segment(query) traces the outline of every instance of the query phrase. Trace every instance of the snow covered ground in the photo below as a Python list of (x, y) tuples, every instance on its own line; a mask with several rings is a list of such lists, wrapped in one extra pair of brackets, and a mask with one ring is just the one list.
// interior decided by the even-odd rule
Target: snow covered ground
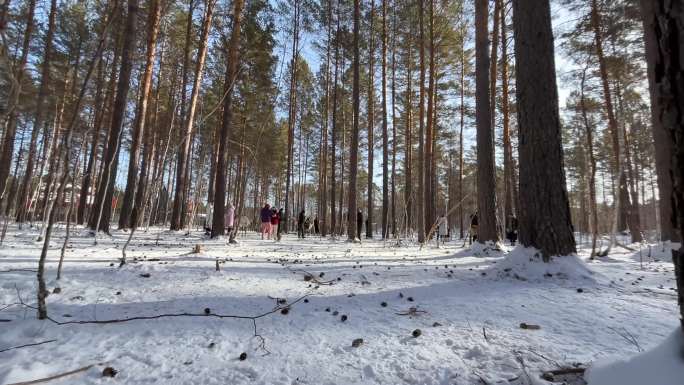
[[(679, 325), (672, 263), (649, 258), (648, 248), (636, 253), (618, 249), (607, 258), (584, 264), (586, 249), (577, 257), (544, 265), (529, 261), (535, 257), (522, 249), (502, 253), (473, 250), (456, 241), (439, 248), (370, 240), (355, 244), (312, 237), (302, 241), (288, 235), (280, 243), (259, 240), (255, 233), (242, 237), (238, 246), (204, 239), (200, 232), (187, 236), (158, 229), (137, 233), (128, 251), (129, 263), (119, 270), (117, 260), (128, 234), (115, 231), (113, 238), (100, 238), (97, 247), (86, 234), (74, 236), (67, 251), (62, 280), (54, 281), (63, 231), (57, 230), (47, 264), (50, 291), (61, 287), (61, 292), (47, 297), (49, 316), (56, 321), (100, 321), (142, 316), (185, 313), (197, 315), (159, 318), (107, 324), (58, 324), (35, 320), (35, 311), (15, 303), (35, 304), (35, 272), (41, 243), (35, 242), (36, 232), (10, 227), (0, 254), (0, 349), (52, 340), (47, 343), (0, 352), (0, 385), (47, 377), (96, 364), (87, 370), (50, 382), (56, 384), (456, 384), (547, 384), (539, 376), (544, 371), (590, 364), (611, 356), (628, 357), (660, 344)], [(119, 371), (113, 379), (101, 376), (105, 366)], [(191, 252), (196, 243), (202, 246), (199, 255)], [(215, 315), (233, 315), (247, 318), (221, 318)], [(364, 342), (353, 348), (353, 340), (361, 338)]]

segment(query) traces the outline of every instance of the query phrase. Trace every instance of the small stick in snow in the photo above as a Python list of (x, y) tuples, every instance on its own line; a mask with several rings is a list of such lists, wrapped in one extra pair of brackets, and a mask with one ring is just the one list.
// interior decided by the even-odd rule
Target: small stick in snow
[(0, 350), (0, 353), (16, 349), (27, 347), (36, 346), (48, 343), (58, 341), (55, 339), (51, 340), (48, 340), (36, 343), (33, 343), (16, 346), (11, 347), (3, 349)]
[(47, 382), (57, 379), (61, 378), (86, 371), (93, 367), (102, 363), (93, 364), (82, 367), (78, 369), (63, 373), (43, 378), (24, 382), (13, 383), (7, 385), (29, 385)]

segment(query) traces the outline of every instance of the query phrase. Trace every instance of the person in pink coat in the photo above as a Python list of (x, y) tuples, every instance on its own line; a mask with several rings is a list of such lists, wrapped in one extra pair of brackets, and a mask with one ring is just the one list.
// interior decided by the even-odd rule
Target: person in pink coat
[(225, 227), (229, 235), (232, 231), (234, 226), (234, 219), (235, 209), (233, 205), (229, 203), (227, 208), (226, 208), (224, 220), (225, 220)]

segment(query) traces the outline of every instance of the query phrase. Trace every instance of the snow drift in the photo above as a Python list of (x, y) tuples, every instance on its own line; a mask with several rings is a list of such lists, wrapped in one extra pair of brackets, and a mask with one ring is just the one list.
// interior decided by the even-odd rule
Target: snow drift
[(684, 336), (681, 328), (678, 328), (666, 339), (659, 345), (648, 351), (627, 359), (609, 359), (597, 362), (587, 371), (586, 378), (588, 385), (672, 385), (682, 384), (684, 380)]

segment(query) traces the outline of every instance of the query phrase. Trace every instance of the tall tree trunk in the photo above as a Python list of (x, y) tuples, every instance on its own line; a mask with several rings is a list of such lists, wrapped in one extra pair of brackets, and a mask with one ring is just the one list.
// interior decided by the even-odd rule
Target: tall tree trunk
[[(178, 165), (180, 167), (176, 175), (176, 194), (183, 199), (176, 199), (179, 205), (178, 208), (181, 211), (177, 214), (181, 216), (184, 211), (180, 205), (184, 205), (186, 200), (186, 190), (190, 183), (187, 177), (188, 173), (187, 168), (189, 167), (191, 146), (194, 133), (193, 127), (199, 93), (199, 88), (201, 84), (206, 57), (209, 31), (210, 31), (215, 0), (208, 0), (206, 4), (198, 51), (197, 60), (195, 66), (195, 72), (187, 116), (184, 117), (180, 151)], [(177, 223), (180, 227), (176, 229), (173, 221), (171, 230), (179, 230), (185, 222), (180, 217)], [(176, 205), (174, 201), (174, 213), (176, 210)]]
[(554, 56), (554, 47), (549, 0), (531, 2), (518, 0), (514, 4), (514, 26), (516, 69), (516, 88), (520, 142), (519, 146), (520, 162), (520, 184), (522, 191), (520, 199), (520, 240), (522, 245), (539, 249), (545, 262), (552, 256), (568, 255), (576, 252), (563, 165), (563, 157)]
[[(181, 230), (184, 226), (185, 222), (186, 202), (185, 196), (186, 186), (186, 168), (188, 164), (186, 160), (179, 157), (177, 163), (175, 191), (173, 203), (170, 230)], [(180, 108), (181, 122), (186, 122), (186, 108), (185, 104), (187, 97), (187, 87), (190, 64), (190, 52), (192, 44), (192, 37), (193, 15), (195, 4), (195, 0), (190, 0), (189, 5), (184, 48), (182, 78)], [(181, 137), (181, 142), (183, 146), (181, 150), (185, 149), (185, 137)], [(189, 151), (189, 145), (186, 151), (186, 158)], [(183, 180), (184, 183), (178, 183), (178, 180)]]
[(433, 95), (435, 90), (435, 61), (434, 28), (434, 0), (429, 0), (429, 16), (428, 20), (429, 36), (429, 74), (427, 96), (427, 110), (425, 135), (424, 139), (425, 143), (424, 160), (424, 182), (425, 186), (424, 199), (425, 221), (424, 226), (424, 230), (427, 234), (434, 223), (435, 217), (434, 207), (435, 205), (436, 193), (433, 189), (433, 175), (434, 171), (432, 162), (434, 149), (433, 148), (434, 127), (435, 123), (434, 118), (434, 99)]
[(113, 197), (114, 183), (116, 179), (119, 150), (129, 88), (133, 61), (132, 56), (134, 49), (138, 8), (138, 0), (128, 0), (128, 12), (124, 32), (124, 37), (121, 58), (121, 64), (115, 98), (111, 116), (111, 123), (107, 145), (103, 161), (103, 175), (100, 179), (92, 212), (88, 227), (95, 231), (109, 231), (109, 224), (112, 212), (111, 204)]
[(291, 65), (291, 72), (289, 96), (288, 127), (288, 139), (287, 172), (285, 199), (285, 214), (284, 223), (286, 224), (285, 231), (287, 234), (290, 214), (290, 193), (293, 175), (292, 176), (294, 144), (294, 132), (296, 124), (296, 111), (297, 101), (296, 97), (297, 79), (297, 63), (298, 55), (300, 11), (299, 6), (299, 0), (294, 0), (293, 39)]
[[(391, 223), (392, 235), (396, 238), (398, 234), (396, 212), (396, 169), (397, 147), (397, 130), (396, 107), (395, 103), (396, 99), (396, 17), (395, 2), (392, 5), (392, 47), (391, 60), (392, 64), (391, 71), (391, 109), (392, 131), (392, 157), (391, 180)], [(383, 102), (384, 107), (386, 110), (386, 102)], [(386, 35), (386, 25), (383, 29)], [(386, 54), (383, 54), (383, 58), (385, 58)], [(384, 236), (387, 236), (386, 231)], [(383, 91), (385, 88), (383, 85)]]
[(352, 97), (353, 107), (353, 124), (350, 143), (349, 174), (348, 212), (347, 225), (348, 241), (356, 241), (360, 236), (357, 232), (356, 220), (357, 204), (357, 182), (358, 160), (359, 129), (360, 95), (360, 59), (359, 40), (360, 18), (360, 0), (354, 0), (353, 33), (353, 93)]
[[(510, 116), (509, 93), (508, 54), (508, 43), (506, 17), (506, 8), (502, 3), (499, 6), (501, 29), (501, 46), (502, 50), (501, 65), (502, 99), (503, 146), (504, 164), (504, 206), (505, 228), (511, 230), (511, 219), (513, 215), (513, 195), (512, 191), (513, 187), (513, 171), (512, 148), (510, 137)], [(496, 0), (498, 4), (503, 2), (503, 0)]]
[(234, 84), (237, 75), (239, 56), (240, 37), (241, 19), (244, 0), (235, 0), (233, 4), (233, 24), (228, 49), (228, 53), (224, 88), (225, 92), (225, 96), (223, 104), (223, 114), (221, 126), (216, 129), (220, 131), (219, 138), (219, 145), (214, 202), (211, 237), (215, 238), (224, 234), (225, 226), (225, 201), (228, 157), (227, 150), (228, 142), (233, 116), (232, 104)]
[(418, 241), (422, 245), (425, 241), (426, 226), (425, 219), (425, 206), (426, 184), (425, 166), (426, 162), (425, 145), (425, 54), (424, 19), (424, 0), (418, 0), (419, 26), (419, 122), (418, 145), (418, 181), (417, 185), (418, 189), (417, 203), (418, 219), (417, 223)]
[(587, 150), (590, 170), (589, 171), (589, 195), (592, 241), (592, 247), (590, 257), (591, 259), (596, 255), (596, 251), (598, 234), (598, 212), (596, 196), (596, 175), (597, 163), (594, 155), (593, 140), (593, 130), (588, 121), (585, 94), (585, 87), (587, 67), (586, 66), (582, 74), (580, 89), (580, 104), (585, 131), (587, 144)]
[(387, 0), (382, 0), (382, 38), (381, 58), (382, 62), (381, 66), (382, 108), (382, 155), (383, 173), (382, 192), (383, 196), (382, 201), (382, 238), (385, 239), (388, 235), (389, 229), (388, 225), (389, 205), (389, 164), (389, 148), (387, 106), (387, 80), (386, 76), (387, 60)]
[[(683, 44), (684, 30), (681, 21), (684, 17), (684, 11), (678, 2), (656, 0), (644, 18), (651, 21), (648, 26), (653, 45), (647, 51), (647, 59), (652, 77), (652, 95), (655, 96), (654, 113), (658, 128), (668, 133), (667, 141), (656, 141), (656, 152), (672, 150), (668, 169), (672, 186), (672, 193), (670, 197), (672, 204), (672, 225), (674, 230), (678, 231), (680, 239), (684, 239), (684, 125), (681, 118), (684, 113), (684, 82), (684, 66), (678, 53)], [(681, 328), (684, 328), (684, 242), (677, 249), (672, 250), (677, 286)], [(671, 148), (667, 142), (671, 142)]]
[(601, 30), (601, 17), (599, 12), (597, 0), (592, 0), (591, 7), (591, 22), (594, 34), (594, 42), (599, 65), (604, 97), (604, 104), (608, 120), (608, 125), (612, 140), (612, 145), (614, 160), (613, 174), (618, 184), (618, 189), (615, 209), (620, 210), (619, 215), (628, 219), (627, 224), (631, 233), (634, 235), (639, 233), (638, 224), (634, 222), (633, 218), (630, 214), (631, 208), (626, 183), (627, 179), (622, 158), (621, 144), (621, 135), (614, 112), (614, 108), (609, 83), (607, 66), (603, 50), (603, 42)]
[[(16, 84), (9, 96), (8, 106), (9, 114), (8, 122), (6, 122), (0, 155), (0, 202), (6, 198), (6, 184), (9, 174), (16, 136), (17, 118), (16, 107), (19, 101), (19, 97), (21, 93), (21, 86), (24, 76), (30, 48), (30, 43), (34, 25), (34, 17), (36, 2), (35, 0), (29, 0), (26, 17), (26, 24), (24, 32), (21, 56), (16, 66), (14, 77)], [(3, 20), (0, 23), (0, 31), (6, 27), (5, 23), (5, 19), (9, 5), (9, 0), (6, 0), (2, 13)], [(49, 55), (48, 45), (51, 47), (52, 42), (50, 37), (49, 44), (46, 40), (46, 48), (45, 52), (48, 57), (43, 59), (49, 59)], [(54, 14), (51, 20), (54, 30)], [(10, 203), (7, 199), (6, 204), (9, 209)], [(34, 127), (33, 131), (39, 130)]]
[(327, 219), (327, 197), (328, 179), (327, 172), (328, 168), (327, 164), (328, 156), (328, 140), (330, 117), (330, 110), (331, 106), (330, 99), (331, 62), (332, 16), (332, 0), (327, 0), (326, 4), (327, 8), (327, 18), (326, 22), (327, 30), (326, 53), (325, 94), (325, 105), (324, 120), (322, 139), (322, 147), (320, 163), (319, 199), (318, 216), (321, 224), (320, 229), (322, 237), (327, 236), (329, 223)]
[(140, 87), (140, 93), (132, 130), (132, 141), (129, 153), (129, 160), (126, 185), (119, 220), (119, 229), (126, 229), (134, 225), (135, 220), (131, 216), (137, 189), (137, 181), (140, 162), (141, 142), (145, 133), (145, 126), (152, 82), (152, 78), (155, 60), (158, 34), (162, 8), (160, 4), (160, 0), (150, 0), (147, 22), (147, 39), (144, 70)]
[(463, 137), (465, 117), (465, 44), (465, 39), (466, 27), (464, 23), (461, 28), (460, 49), (460, 88), (459, 119), (459, 158), (458, 191), (458, 201), (461, 202), (458, 210), (459, 214), (459, 225), (460, 239), (464, 239), (464, 225), (463, 200), (464, 157), (463, 150)]
[[(374, 37), (375, 1), (371, 0), (370, 17), (369, 40), (369, 58), (368, 81), (368, 105), (367, 109), (368, 119), (368, 183), (367, 206), (366, 238), (372, 238), (373, 217), (374, 203), (373, 193), (374, 163), (374, 147), (375, 142), (374, 133), (374, 126), (375, 122), (374, 109), (375, 105), (374, 96), (374, 58), (375, 54)], [(359, 233), (359, 238), (362, 236)]]
[(657, 114), (657, 102), (655, 94), (655, 69), (656, 65), (654, 59), (657, 54), (658, 44), (655, 34), (656, 22), (654, 4), (653, 0), (640, 0), (644, 27), (644, 42), (647, 61), (651, 113), (652, 133), (657, 150), (655, 154), (655, 161), (658, 190), (658, 200), (660, 235), (662, 241), (676, 241), (680, 240), (678, 232), (673, 227), (672, 206), (671, 197), (673, 188), (669, 173), (670, 162), (673, 150), (671, 141)]
[[(57, 0), (51, 0), (50, 12), (48, 20), (48, 28), (45, 40), (45, 46), (43, 56), (43, 62), (41, 68), (41, 81), (36, 103), (36, 108), (35, 117), (24, 175), (20, 187), (18, 196), (25, 202), (18, 207), (17, 221), (21, 223), (24, 221), (27, 205), (25, 199), (30, 196), (30, 185), (33, 175), (35, 164), (38, 133), (45, 123), (45, 120), (47, 108), (44, 107), (45, 100), (48, 96), (48, 90), (50, 79), (50, 67), (52, 59), (52, 51), (55, 27), (55, 23), (57, 8)], [(6, 167), (3, 159), (0, 164), (2, 164), (0, 172), (0, 183), (4, 183), (6, 176), (4, 169)], [(11, 150), (13, 151), (14, 136), (11, 132), (12, 139)], [(4, 185), (0, 185), (0, 191), (4, 191)], [(7, 141), (9, 135), (6, 135), (5, 141)], [(6, 166), (9, 167), (9, 161)]]
[(406, 48), (407, 52), (406, 81), (405, 112), (405, 137), (404, 172), (405, 178), (404, 183), (405, 201), (405, 220), (404, 227), (407, 234), (410, 232), (413, 222), (413, 181), (412, 170), (413, 166), (412, 129), (413, 123), (412, 119), (413, 105), (412, 99), (413, 93), (412, 88), (413, 72), (411, 48), (413, 27), (411, 31), (407, 37), (407, 44)]
[(477, 162), (478, 216), (479, 220), (477, 234), (478, 241), (482, 243), (499, 241), (496, 223), (496, 188), (494, 164), (493, 138), (491, 112), (489, 74), (490, 67), (488, 48), (488, 0), (476, 0), (475, 6), (476, 62), (476, 115), (477, 137)]
[(339, 12), (340, 4), (340, 0), (338, 0), (336, 11), (337, 22), (335, 37), (335, 64), (333, 85), (332, 108), (332, 122), (330, 162), (331, 162), (330, 191), (330, 231), (332, 235), (336, 235), (336, 211), (335, 207), (336, 201), (336, 168), (337, 148), (336, 144), (337, 130), (338, 92), (338, 85), (340, 33), (340, 16)]

